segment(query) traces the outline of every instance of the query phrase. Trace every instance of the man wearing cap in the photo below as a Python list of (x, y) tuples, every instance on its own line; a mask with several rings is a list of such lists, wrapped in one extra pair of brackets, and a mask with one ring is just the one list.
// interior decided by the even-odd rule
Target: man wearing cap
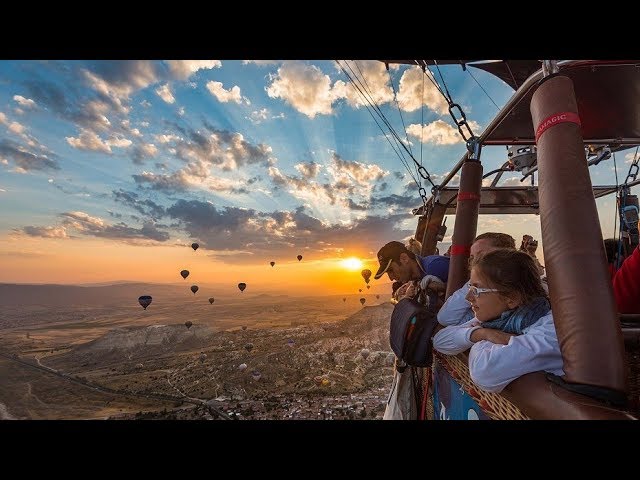
[[(437, 255), (432, 255), (423, 257), (415, 254), (408, 249), (402, 242), (392, 241), (383, 246), (379, 251), (377, 256), (380, 264), (380, 267), (373, 278), (378, 279), (386, 272), (390, 279), (398, 281), (404, 284), (411, 281), (421, 281), (421, 286), (424, 290), (431, 280), (443, 285), (448, 280), (449, 261), (448, 257)], [(406, 294), (411, 295), (408, 288)]]

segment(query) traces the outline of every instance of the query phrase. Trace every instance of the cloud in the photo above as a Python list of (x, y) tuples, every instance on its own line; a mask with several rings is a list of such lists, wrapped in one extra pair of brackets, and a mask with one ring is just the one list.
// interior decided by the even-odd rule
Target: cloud
[[(438, 145), (450, 145), (458, 143), (464, 143), (464, 140), (457, 129), (450, 124), (442, 120), (438, 119), (428, 124), (424, 125), (424, 129), (420, 124), (410, 124), (407, 128), (407, 133), (419, 140), (422, 136), (422, 143), (432, 143)], [(474, 133), (478, 133), (481, 131), (480, 126), (476, 121), (469, 121), (468, 124)]]
[(183, 171), (178, 171), (171, 174), (167, 174), (157, 175), (151, 172), (142, 171), (142, 174), (134, 174), (132, 177), (137, 185), (149, 184), (151, 189), (170, 193), (182, 191), (187, 191), (191, 183), (187, 174)]
[(251, 103), (246, 97), (242, 97), (240, 87), (234, 86), (229, 90), (225, 90), (222, 83), (214, 81), (209, 81), (206, 86), (210, 93), (214, 96), (221, 102), (225, 103), (230, 101), (239, 104), (244, 103), (248, 105)]
[(112, 191), (114, 200), (127, 206), (137, 211), (145, 216), (150, 217), (155, 220), (159, 219), (165, 215), (165, 208), (149, 199), (143, 200), (136, 192), (129, 192), (122, 189)]
[(318, 174), (321, 167), (320, 165), (314, 162), (310, 162), (308, 163), (303, 163), (295, 165), (295, 169), (299, 171), (302, 175), (304, 179), (309, 180), (315, 178)]
[(84, 235), (124, 241), (128, 243), (138, 243), (139, 240), (150, 240), (158, 242), (163, 242), (169, 240), (169, 233), (158, 230), (155, 224), (150, 221), (143, 222), (143, 228), (128, 227), (125, 223), (121, 222), (117, 224), (110, 225), (100, 218), (91, 216), (86, 213), (79, 211), (74, 212), (66, 212), (61, 214), (63, 226), (67, 228), (72, 228)]
[(265, 89), (270, 98), (280, 98), (297, 110), (313, 119), (317, 114), (332, 114), (332, 103), (336, 98), (332, 91), (330, 78), (317, 67), (299, 62), (286, 62), (278, 69), (277, 74), (271, 76), (272, 83)]
[(366, 164), (355, 161), (348, 161), (344, 160), (337, 154), (333, 152), (331, 160), (332, 164), (326, 168), (338, 182), (356, 183), (362, 186), (369, 186), (371, 182), (380, 180), (390, 172), (385, 171), (375, 164)]
[(13, 95), (13, 100), (17, 102), (21, 107), (25, 108), (32, 109), (36, 107), (36, 104), (34, 100), (27, 98), (24, 97), (20, 95)]
[(161, 81), (164, 77), (162, 70), (156, 62), (148, 60), (119, 60), (115, 61), (102, 61), (95, 64), (93, 70), (84, 69), (83, 72), (86, 80), (93, 89), (105, 96), (115, 101), (117, 105), (122, 100), (127, 99), (133, 93), (148, 86)]
[[(363, 210), (362, 206), (368, 204), (376, 181), (380, 181), (388, 172), (384, 171), (377, 165), (344, 160), (334, 152), (330, 163), (326, 168), (330, 180), (323, 184), (313, 181), (320, 166), (312, 162), (307, 164), (300, 164), (295, 167), (302, 175), (302, 177), (284, 174), (275, 166), (270, 166), (268, 172), (276, 188), (283, 187), (294, 197), (310, 205), (317, 211), (322, 211), (326, 214), (343, 217), (347, 209)], [(328, 206), (337, 206), (333, 209), (329, 209)]]
[(635, 158), (636, 158), (636, 154), (635, 149), (634, 151), (626, 153), (624, 157), (625, 159), (625, 163), (632, 164)]
[(442, 115), (448, 114), (448, 104), (444, 97), (428, 79), (424, 77), (422, 70), (418, 67), (414, 67), (406, 70), (402, 76), (399, 85), (399, 89), (397, 97), (400, 108), (405, 111), (414, 111), (420, 108), (423, 104), (432, 110)]
[(243, 65), (252, 64), (256, 65), (257, 66), (264, 66), (277, 65), (281, 63), (282, 63), (282, 61), (276, 60), (244, 60), (242, 61)]
[(156, 89), (155, 91), (158, 96), (164, 101), (169, 104), (173, 104), (175, 102), (175, 98), (172, 93), (170, 89), (168, 84), (164, 84)]
[(172, 134), (162, 134), (160, 135), (156, 134), (155, 137), (157, 142), (161, 144), (166, 144), (172, 142), (180, 141), (183, 139), (182, 138), (176, 135)]
[(120, 137), (118, 137), (114, 135), (109, 138), (105, 143), (106, 143), (106, 145), (115, 147), (120, 148), (125, 148), (129, 147), (132, 143), (132, 141), (126, 138)]
[(414, 232), (398, 226), (404, 220), (413, 218), (406, 215), (393, 215), (386, 217), (368, 217), (356, 220), (347, 225), (343, 224), (328, 224), (306, 213), (304, 207), (299, 207), (292, 211), (278, 211), (267, 213), (233, 207), (218, 208), (207, 202), (180, 200), (166, 210), (168, 215), (177, 220), (191, 238), (196, 238), (202, 246), (218, 251), (249, 252), (255, 255), (244, 255), (218, 256), (218, 260), (234, 263), (255, 262), (255, 256), (271, 254), (287, 248), (297, 251), (310, 247), (324, 253), (336, 253), (348, 248), (376, 250), (388, 239), (405, 237)]
[(386, 196), (372, 199), (372, 205), (378, 207), (378, 206), (396, 209), (412, 209), (423, 203), (416, 193), (415, 195), (399, 195), (393, 194)]
[(26, 226), (22, 228), (22, 232), (30, 236), (46, 238), (67, 238), (66, 228), (63, 226), (50, 226), (44, 227), (30, 226)]
[[(357, 108), (364, 106), (368, 106), (370, 102), (380, 105), (389, 102), (393, 101), (393, 91), (389, 83), (389, 75), (383, 63), (376, 60), (359, 60), (355, 61), (340, 61), (337, 66), (342, 65), (349, 74), (353, 80), (346, 83), (343, 81), (338, 81), (334, 84), (333, 91), (334, 98), (344, 98), (350, 106)], [(353, 82), (357, 85), (364, 94), (365, 99), (360, 91), (355, 87)]]
[(196, 162), (207, 168), (214, 165), (225, 171), (236, 170), (246, 165), (262, 164), (267, 165), (272, 159), (272, 148), (265, 144), (253, 144), (245, 139), (242, 134), (218, 129), (205, 123), (208, 132), (192, 130), (180, 127), (179, 129), (185, 138), (175, 141), (176, 156), (186, 162)]
[(186, 80), (193, 74), (202, 69), (212, 69), (221, 67), (222, 63), (218, 60), (167, 60), (166, 63), (173, 78), (180, 80)]
[(59, 170), (60, 167), (56, 158), (50, 158), (46, 155), (40, 155), (29, 152), (22, 146), (21, 146), (6, 139), (1, 141), (0, 142), (0, 157), (6, 157), (12, 160), (17, 166), (19, 168), (25, 171), (36, 170)]
[(110, 146), (106, 143), (93, 131), (82, 129), (79, 136), (77, 138), (73, 137), (65, 137), (68, 143), (73, 147), (78, 149), (101, 152), (111, 154), (112, 152)]
[(143, 164), (144, 160), (153, 157), (157, 155), (158, 151), (157, 147), (153, 144), (139, 144), (134, 147), (132, 154), (133, 163), (138, 164)]

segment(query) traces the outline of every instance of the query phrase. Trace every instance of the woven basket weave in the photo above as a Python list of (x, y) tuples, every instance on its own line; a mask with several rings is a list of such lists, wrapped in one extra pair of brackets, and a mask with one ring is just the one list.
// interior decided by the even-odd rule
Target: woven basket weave
[[(467, 363), (467, 359), (464, 355), (451, 356), (442, 354), (434, 350), (434, 362), (445, 369), (454, 380), (460, 384), (467, 394), (475, 400), (486, 415), (492, 419), (497, 420), (525, 420), (529, 418), (522, 413), (517, 407), (502, 396), (498, 394), (484, 391), (478, 388), (471, 380)], [(433, 411), (433, 405), (431, 400), (431, 408)], [(431, 394), (428, 398), (432, 398)], [(433, 414), (429, 418), (433, 418)]]

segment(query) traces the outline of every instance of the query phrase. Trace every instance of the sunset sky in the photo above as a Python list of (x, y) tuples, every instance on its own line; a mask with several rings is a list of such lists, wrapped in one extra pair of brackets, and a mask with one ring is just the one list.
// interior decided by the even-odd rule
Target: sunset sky
[[(341, 67), (362, 82), (398, 134), (405, 139), (405, 126), (412, 152), (438, 182), (463, 155), (465, 147), (448, 113), (446, 101), (416, 67), (392, 65), (389, 73), (380, 61), (277, 61), (177, 60), (169, 61), (0, 61), (0, 282), (77, 284), (123, 280), (176, 283), (183, 267), (193, 272), (190, 280), (214, 283), (250, 281), (254, 293), (275, 288), (346, 294), (364, 286), (358, 270), (348, 270), (341, 261), (356, 256), (371, 270), (378, 268), (375, 253), (386, 241), (407, 239), (415, 230), (417, 220), (410, 211), (421, 204), (415, 183)], [(449, 91), (465, 112), (475, 134), (480, 134), (513, 90), (500, 80), (480, 70), (464, 71), (458, 65), (440, 67)], [(519, 239), (525, 232), (540, 238), (539, 218), (535, 216), (480, 216), (478, 231), (504, 231)], [(614, 195), (597, 201), (605, 237), (613, 236)], [(612, 159), (590, 168), (594, 184), (616, 184)], [(497, 168), (507, 159), (504, 146), (483, 149), (484, 172)], [(618, 175), (623, 182), (635, 149), (617, 154)], [(521, 185), (519, 172), (505, 174), (500, 185)], [(373, 292), (389, 291), (386, 279), (371, 282)], [(451, 216), (443, 247), (450, 243), (454, 222)], [(201, 247), (195, 252), (188, 246), (195, 240)]]

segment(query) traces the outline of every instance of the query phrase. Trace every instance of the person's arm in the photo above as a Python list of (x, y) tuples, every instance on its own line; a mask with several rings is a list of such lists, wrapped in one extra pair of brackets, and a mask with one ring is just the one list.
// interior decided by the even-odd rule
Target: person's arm
[(488, 341), (492, 343), (497, 344), (507, 345), (513, 335), (514, 337), (516, 334), (509, 333), (494, 329), (490, 328), (480, 328), (472, 332), (470, 336), (470, 340), (474, 343), (484, 340)]
[(455, 355), (469, 349), (474, 344), (470, 339), (471, 332), (480, 327), (478, 322), (475, 318), (470, 321), (460, 325), (449, 326), (438, 331), (433, 338), (433, 348), (439, 352), (449, 355)]
[(438, 312), (437, 319), (440, 324), (445, 326), (458, 325), (470, 321), (474, 316), (470, 304), (465, 298), (469, 289), (469, 284), (468, 282), (450, 296)]
[(493, 343), (489, 341), (480, 341), (474, 344), (469, 353), (469, 367), (471, 379), (481, 389), (491, 392), (501, 392), (509, 383), (525, 374), (538, 371), (546, 371), (559, 375), (564, 375), (562, 357), (551, 313), (549, 313), (529, 328), (526, 333), (512, 337), (506, 345)]
[(615, 300), (619, 313), (640, 313), (640, 247), (636, 247), (633, 252), (622, 264), (613, 277), (613, 287)]

